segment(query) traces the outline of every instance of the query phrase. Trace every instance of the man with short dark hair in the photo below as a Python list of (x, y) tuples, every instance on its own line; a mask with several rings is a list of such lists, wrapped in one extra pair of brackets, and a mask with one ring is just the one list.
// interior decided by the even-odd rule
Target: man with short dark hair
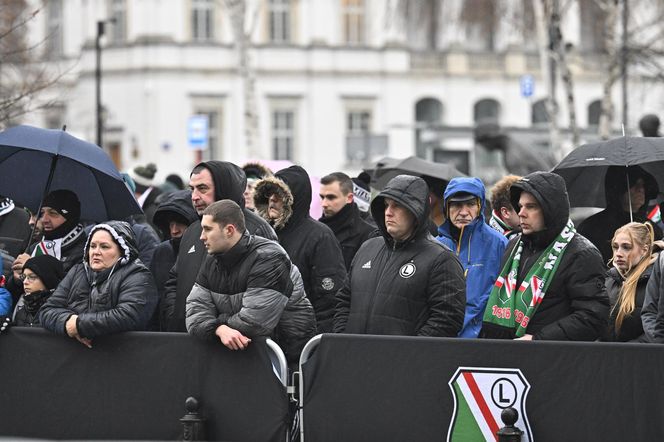
[[(230, 162), (218, 161), (201, 162), (192, 170), (189, 183), (192, 193), (191, 198), (192, 204), (198, 215), (202, 216), (205, 209), (214, 202), (223, 199), (229, 199), (237, 203), (243, 210), (246, 220), (247, 229), (250, 233), (270, 239), (276, 239), (276, 235), (268, 223), (260, 217), (244, 207), (244, 193), (246, 186), (246, 177), (244, 171), (238, 166)], [(200, 221), (196, 221), (187, 228), (181, 240), (176, 262), (170, 272), (170, 276), (165, 286), (164, 303), (162, 310), (162, 326), (168, 331), (185, 331), (185, 301), (190, 292), (201, 265), (206, 256), (205, 248), (200, 238), (202, 229)]]
[(336, 172), (322, 177), (319, 192), (323, 213), (319, 221), (327, 225), (334, 233), (341, 246), (346, 269), (349, 270), (353, 258), (360, 247), (366, 240), (379, 234), (376, 228), (364, 221), (361, 217), (358, 206), (354, 203), (353, 182), (349, 176), (341, 172)]
[(463, 324), (465, 299), (465, 283), (462, 268), (458, 260), (449, 249), (433, 239), (428, 231), (428, 187), (422, 178), (405, 175), (400, 175), (390, 180), (371, 204), (371, 212), (383, 237), (369, 239), (360, 248), (353, 261), (348, 281), (337, 294), (337, 305), (334, 320), (334, 331), (344, 333), (367, 334), (456, 337)]
[(511, 240), (503, 257), (501, 271), (491, 292), (484, 315), (481, 337), (504, 339), (594, 341), (604, 332), (609, 314), (609, 302), (605, 286), (605, 268), (599, 251), (584, 237), (576, 231), (569, 217), (569, 203), (565, 181), (557, 174), (546, 172), (536, 172), (525, 176), (513, 184), (510, 189), (512, 205), (517, 207), (522, 234)]
[(514, 175), (507, 175), (500, 179), (490, 190), (491, 196), (490, 202), (492, 211), (491, 217), (489, 221), (489, 225), (503, 235), (509, 240), (520, 232), (519, 223), (519, 218), (510, 201), (509, 189), (514, 182), (518, 181), (522, 177)]
[(230, 350), (241, 350), (246, 348), (254, 337), (260, 336), (273, 337), (284, 350), (291, 362), (296, 361), (303, 346), (316, 333), (315, 318), (311, 305), (305, 296), (299, 272), (291, 263), (285, 251), (276, 242), (249, 234), (245, 228), (245, 216), (239, 205), (229, 200), (222, 200), (212, 204), (203, 210), (201, 239), (208, 253), (186, 302), (186, 323), (188, 332), (202, 339), (218, 339)]

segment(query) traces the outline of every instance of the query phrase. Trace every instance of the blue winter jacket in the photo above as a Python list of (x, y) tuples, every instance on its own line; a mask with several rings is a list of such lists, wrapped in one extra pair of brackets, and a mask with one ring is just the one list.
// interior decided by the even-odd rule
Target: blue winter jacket
[(438, 229), (439, 233), (437, 240), (450, 248), (457, 256), (463, 267), (466, 274), (466, 303), (464, 323), (458, 336), (473, 338), (477, 337), (481, 329), (483, 316), (488, 298), (494, 283), (500, 271), (501, 258), (506, 248), (507, 241), (505, 237), (485, 223), (484, 211), (485, 207), (485, 187), (480, 179), (472, 177), (453, 178), (449, 183), (444, 193), (444, 213), (448, 214), (447, 200), (453, 195), (460, 192), (469, 193), (476, 196), (480, 199), (481, 205), (479, 216), (469, 224), (461, 231), (454, 229), (460, 237), (453, 237), (451, 230), (452, 225), (448, 218)]

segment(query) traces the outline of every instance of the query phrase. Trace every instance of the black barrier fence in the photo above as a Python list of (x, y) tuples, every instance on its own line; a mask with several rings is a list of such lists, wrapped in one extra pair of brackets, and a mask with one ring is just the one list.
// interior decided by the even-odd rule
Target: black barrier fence
[(311, 355), (304, 354), (301, 405), (305, 441), (392, 441), (491, 440), (496, 429), (503, 426), (498, 416), (504, 408), (511, 407), (520, 413), (517, 426), (524, 430), (523, 440), (552, 441), (664, 441), (664, 346), (651, 344), (567, 343), (339, 335), (324, 335)]
[[(509, 407), (520, 413), (516, 425), (524, 432), (522, 440), (553, 441), (664, 441), (664, 346), (633, 344), (526, 342), (344, 335), (324, 335), (309, 342), (303, 357), (300, 398), (304, 441), (460, 441), (491, 440), (500, 426), (500, 412)], [(40, 329), (14, 328), (0, 336), (0, 378), (2, 382), (0, 405), (0, 436), (56, 439), (181, 440), (185, 399), (196, 397), (208, 440), (285, 441), (289, 423), (287, 389), (274, 373), (286, 364), (274, 357), (274, 346), (257, 339), (243, 352), (231, 352), (217, 342), (206, 343), (179, 333), (129, 333), (96, 339), (91, 350), (71, 339), (55, 336)]]
[(185, 400), (191, 396), (198, 400), (201, 414), (205, 419), (207, 440), (285, 441), (288, 424), (288, 402), (285, 387), (275, 375), (264, 340), (256, 340), (243, 352), (230, 352), (218, 342), (202, 342), (185, 334), (173, 333), (128, 333), (96, 339), (91, 350), (72, 339), (56, 336), (41, 329), (14, 328), (0, 335), (0, 436), (57, 439), (115, 439), (182, 440), (182, 426), (180, 420), (185, 414)]

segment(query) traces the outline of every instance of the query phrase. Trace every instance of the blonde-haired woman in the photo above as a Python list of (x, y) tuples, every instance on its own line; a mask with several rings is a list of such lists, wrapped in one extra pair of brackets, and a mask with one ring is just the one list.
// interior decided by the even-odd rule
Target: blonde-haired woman
[(608, 328), (602, 339), (606, 341), (631, 342), (647, 342), (644, 332), (641, 319), (641, 309), (645, 299), (646, 286), (652, 272), (653, 264), (657, 258), (657, 253), (653, 251), (653, 246), (660, 246), (659, 242), (655, 243), (653, 229), (650, 224), (631, 222), (617, 229), (611, 242), (613, 254), (610, 262), (612, 266), (608, 273), (605, 283), (611, 306)]

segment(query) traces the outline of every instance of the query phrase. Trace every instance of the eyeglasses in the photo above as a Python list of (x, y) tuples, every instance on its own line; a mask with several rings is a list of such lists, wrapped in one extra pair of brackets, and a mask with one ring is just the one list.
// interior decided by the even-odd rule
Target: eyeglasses
[(39, 279), (39, 276), (35, 274), (27, 274), (23, 273), (22, 275), (21, 273), (20, 279), (23, 281), (28, 281), (33, 282)]

